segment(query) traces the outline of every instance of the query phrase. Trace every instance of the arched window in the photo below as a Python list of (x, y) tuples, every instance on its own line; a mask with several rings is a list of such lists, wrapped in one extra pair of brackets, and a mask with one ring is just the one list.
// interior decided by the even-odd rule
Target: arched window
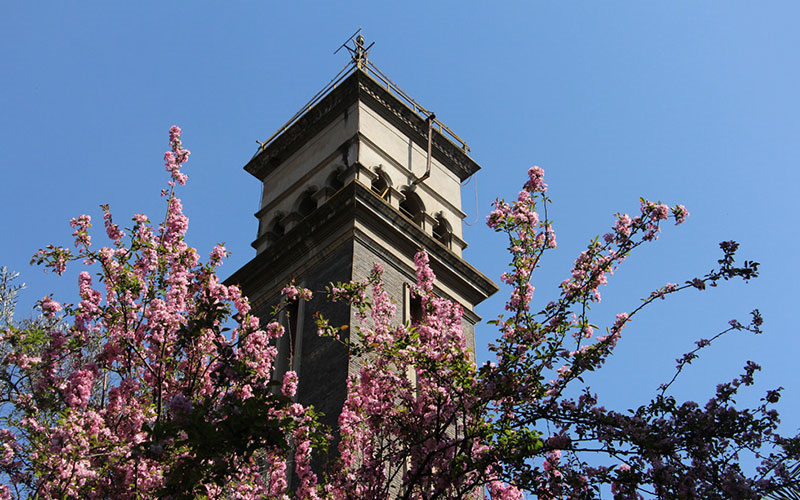
[(283, 236), (283, 233), (286, 232), (286, 228), (281, 223), (281, 219), (284, 217), (279, 215), (272, 220), (272, 227), (271, 232), (277, 236)]
[(305, 217), (315, 210), (317, 207), (317, 201), (312, 197), (313, 191), (306, 191), (302, 196), (297, 210), (301, 218)]
[(451, 241), (451, 235), (452, 231), (450, 225), (440, 212), (436, 217), (436, 221), (432, 231), (434, 238), (449, 248)]
[(282, 236), (285, 232), (285, 228), (281, 221), (283, 217), (283, 214), (278, 214), (273, 220), (270, 226), (270, 232), (274, 238)]
[(389, 195), (390, 185), (387, 177), (385, 173), (378, 171), (377, 176), (371, 183), (371, 190), (377, 194), (381, 198), (388, 201)]
[(422, 215), (424, 212), (424, 206), (419, 197), (414, 193), (408, 190), (404, 190), (403, 193), (405, 197), (399, 206), (400, 211), (419, 226), (422, 226)]
[(340, 180), (340, 175), (342, 172), (340, 168), (331, 174), (328, 178), (327, 185), (335, 192), (344, 187), (344, 183)]

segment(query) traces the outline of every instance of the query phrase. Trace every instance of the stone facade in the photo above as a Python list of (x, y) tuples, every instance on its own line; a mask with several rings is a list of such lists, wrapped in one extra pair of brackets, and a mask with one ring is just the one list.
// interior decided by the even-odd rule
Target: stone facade
[[(258, 255), (227, 280), (227, 284), (240, 284), (263, 323), (272, 320), (271, 311), (280, 299), (280, 289), (291, 280), (315, 292), (313, 301), (299, 305), (291, 325), (299, 332), (294, 338), (284, 336), (278, 346), (281, 353), (278, 370), (295, 369), (299, 376), (298, 401), (311, 405), (326, 415), (324, 422), (334, 428), (346, 393), (346, 377), (359, 369), (343, 344), (317, 336), (313, 315), (317, 310), (335, 325), (354, 325), (356, 321), (348, 306), (328, 303), (323, 290), (330, 282), (366, 279), (375, 262), (383, 264), (386, 289), (398, 306), (398, 322), (409, 318), (408, 286), (416, 281), (412, 256), (422, 247), (428, 251), (437, 280), (436, 293), (460, 303), (464, 309), (464, 328), (474, 353), (474, 326), (479, 320), (473, 307), (498, 290), (496, 285), (461, 258), (465, 244), (462, 231), (461, 183), (480, 168), (464, 151), (434, 129), (430, 132), (429, 122), (360, 69), (355, 69), (352, 74), (251, 159), (245, 169), (263, 182), (261, 209), (255, 214), (260, 224), (254, 245)], [(429, 132), (432, 156), (428, 159)], [(429, 176), (425, 175), (430, 160)]]

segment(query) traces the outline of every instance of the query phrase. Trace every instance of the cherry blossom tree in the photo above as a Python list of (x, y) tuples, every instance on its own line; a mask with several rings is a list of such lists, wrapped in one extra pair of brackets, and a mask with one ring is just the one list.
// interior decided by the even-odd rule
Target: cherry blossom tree
[[(167, 205), (166, 217), (156, 228), (145, 215), (137, 214), (126, 231), (114, 223), (108, 206), (103, 206), (105, 232), (113, 245), (95, 250), (89, 233), (91, 218), (85, 214), (71, 220), (76, 251), (52, 246), (38, 252), (32, 260), (61, 275), (69, 262), (77, 261), (99, 270), (95, 276), (86, 271), (79, 273), (79, 304), (61, 304), (48, 295), (38, 302), (45, 317), (53, 318), (60, 313), (71, 320), (67, 327), (37, 328), (7, 327), (3, 332), (1, 435), (4, 452), (0, 465), (6, 483), (0, 489), (1, 498), (197, 498), (252, 498), (266, 491), (285, 491), (286, 457), (295, 449), (299, 465), (312, 446), (322, 442), (313, 411), (291, 401), (296, 382), (289, 375), (284, 385), (271, 379), (276, 348), (269, 342), (283, 333), (283, 327), (265, 317), (264, 329), (238, 288), (221, 285), (215, 271), (227, 252), (221, 244), (213, 249), (206, 263), (183, 241), (188, 222), (174, 189), (188, 178), (180, 169), (190, 156), (180, 142), (180, 128), (170, 129), (171, 150), (164, 155), (171, 181), (162, 193)], [(269, 463), (269, 474), (264, 475), (263, 463)]]
[[(355, 354), (371, 359), (350, 382), (349, 396), (340, 420), (340, 461), (333, 484), (334, 498), (465, 498), (477, 488), (485, 488), (492, 498), (517, 499), (525, 489), (538, 498), (596, 498), (610, 491), (614, 498), (759, 498), (779, 485), (795, 482), (784, 466), (785, 460), (797, 456), (798, 439), (778, 436), (778, 415), (774, 408), (781, 390), (769, 391), (757, 408), (736, 409), (734, 399), (741, 387), (751, 385), (758, 365), (748, 361), (740, 377), (718, 386), (716, 393), (703, 407), (693, 402), (679, 402), (668, 392), (677, 375), (705, 348), (720, 337), (734, 331), (760, 332), (762, 317), (754, 310), (749, 325), (733, 321), (710, 339), (699, 339), (694, 349), (677, 360), (675, 376), (661, 387), (652, 401), (628, 415), (606, 409), (583, 380), (585, 375), (600, 368), (619, 342), (623, 328), (651, 303), (686, 289), (703, 290), (725, 280), (756, 278), (759, 264), (748, 261), (735, 266), (736, 243), (724, 241), (718, 267), (706, 275), (658, 288), (629, 312), (624, 312), (603, 332), (590, 319), (591, 305), (600, 300), (600, 288), (612, 273), (638, 246), (657, 240), (661, 224), (670, 217), (679, 225), (689, 216), (686, 208), (641, 200), (641, 213), (633, 217), (619, 213), (610, 232), (592, 242), (577, 258), (568, 278), (561, 283), (559, 298), (534, 311), (532, 279), (544, 252), (556, 248), (555, 232), (547, 216), (548, 197), (542, 169), (534, 167), (515, 202), (497, 201), (487, 224), (507, 236), (512, 263), (502, 280), (512, 287), (505, 314), (493, 322), (501, 331), (498, 342), (490, 347), (498, 359), (475, 370), (469, 362), (460, 328), (460, 309), (432, 294), (434, 280), (424, 252), (417, 255), (418, 283), (413, 292), (422, 299), (424, 314), (418, 323), (392, 326), (393, 307), (381, 286), (380, 268), (375, 268), (369, 282), (333, 287), (332, 296), (359, 306), (366, 323), (357, 331)], [(748, 456), (760, 464), (748, 476), (739, 464)], [(372, 286), (372, 301), (364, 302), (364, 290)]]
[[(707, 275), (664, 285), (602, 330), (589, 315), (611, 273), (639, 246), (657, 239), (664, 221), (684, 222), (687, 208), (642, 200), (639, 215), (617, 214), (610, 232), (589, 242), (551, 302), (534, 300), (533, 279), (544, 252), (556, 248), (555, 230), (547, 215), (549, 199), (542, 169), (534, 166), (515, 202), (496, 201), (487, 224), (508, 238), (511, 265), (501, 279), (513, 288), (503, 315), (492, 322), (499, 330), (494, 362), (476, 367), (464, 343), (460, 306), (435, 295), (435, 279), (423, 250), (416, 255), (417, 283), (412, 292), (422, 303), (422, 315), (405, 324), (397, 319), (393, 302), (384, 289), (379, 264), (364, 282), (332, 283), (327, 291), (285, 287), (283, 305), (323, 293), (354, 308), (361, 323), (350, 329), (334, 326), (318, 314), (318, 334), (346, 344), (363, 368), (348, 380), (348, 394), (336, 429), (322, 428), (313, 409), (294, 402), (298, 376), (290, 370), (277, 380), (273, 367), (276, 339), (283, 335), (278, 306), (271, 317), (256, 318), (238, 288), (220, 283), (215, 272), (228, 252), (216, 245), (205, 262), (183, 241), (189, 224), (175, 190), (188, 179), (182, 169), (189, 156), (180, 139), (181, 130), (173, 126), (165, 162), (171, 179), (163, 192), (167, 214), (158, 226), (139, 213), (124, 230), (114, 223), (108, 206), (101, 207), (109, 247), (93, 247), (89, 215), (71, 219), (76, 250), (52, 246), (39, 251), (32, 260), (59, 274), (75, 261), (97, 271), (79, 273), (79, 304), (63, 304), (46, 295), (38, 304), (46, 321), (17, 324), (8, 313), (1, 325), (0, 498), (98, 498), (437, 499), (488, 498), (500, 500), (571, 498), (757, 498), (797, 481), (785, 464), (798, 459), (800, 439), (777, 434), (779, 389), (767, 393), (756, 408), (736, 408), (737, 391), (752, 384), (759, 365), (748, 361), (740, 377), (718, 386), (715, 396), (703, 405), (679, 401), (669, 392), (675, 378), (662, 385), (649, 403), (628, 414), (607, 409), (583, 380), (612, 354), (626, 325), (652, 303), (687, 289), (704, 289), (726, 280), (756, 278), (758, 263), (735, 264), (736, 243), (724, 242), (718, 266)], [(749, 324), (734, 321), (677, 360), (675, 377), (719, 336), (738, 331), (760, 332), (762, 316), (754, 310)], [(758, 464), (751, 472), (741, 465), (747, 455)]]

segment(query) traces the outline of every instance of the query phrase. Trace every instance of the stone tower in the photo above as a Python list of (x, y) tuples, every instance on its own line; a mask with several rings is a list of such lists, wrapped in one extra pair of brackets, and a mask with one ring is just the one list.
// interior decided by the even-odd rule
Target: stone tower
[(468, 154), (468, 146), (429, 112), (404, 93), (370, 62), (360, 34), (348, 48), (353, 59), (336, 78), (261, 147), (244, 168), (263, 183), (257, 238), (253, 243), (258, 255), (228, 279), (227, 284), (239, 284), (252, 303), (253, 310), (265, 322), (280, 299), (280, 289), (292, 280), (316, 293), (312, 301), (295, 305), (288, 318), (280, 317), (288, 331), (279, 341), (278, 373), (293, 368), (299, 375), (298, 401), (312, 405), (327, 416), (322, 421), (334, 428), (345, 397), (347, 376), (358, 369), (342, 344), (317, 335), (313, 314), (318, 310), (336, 326), (356, 323), (348, 306), (328, 303), (323, 292), (330, 282), (366, 279), (375, 261), (383, 264), (386, 289), (396, 303), (404, 321), (414, 314), (408, 286), (416, 281), (413, 256), (423, 246), (428, 252), (437, 280), (436, 293), (463, 305), (466, 343), (474, 350), (474, 326), (480, 319), (473, 311), (476, 305), (498, 290), (496, 285), (461, 257), (466, 244), (462, 237), (461, 183), (481, 168)]

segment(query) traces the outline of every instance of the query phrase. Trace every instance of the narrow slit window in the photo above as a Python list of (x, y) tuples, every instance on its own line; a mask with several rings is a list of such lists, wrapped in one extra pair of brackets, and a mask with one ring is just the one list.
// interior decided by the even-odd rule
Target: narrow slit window
[(413, 325), (419, 324), (422, 320), (424, 311), (423, 310), (421, 298), (414, 295), (410, 284), (406, 283), (404, 286), (404, 321), (408, 321)]

